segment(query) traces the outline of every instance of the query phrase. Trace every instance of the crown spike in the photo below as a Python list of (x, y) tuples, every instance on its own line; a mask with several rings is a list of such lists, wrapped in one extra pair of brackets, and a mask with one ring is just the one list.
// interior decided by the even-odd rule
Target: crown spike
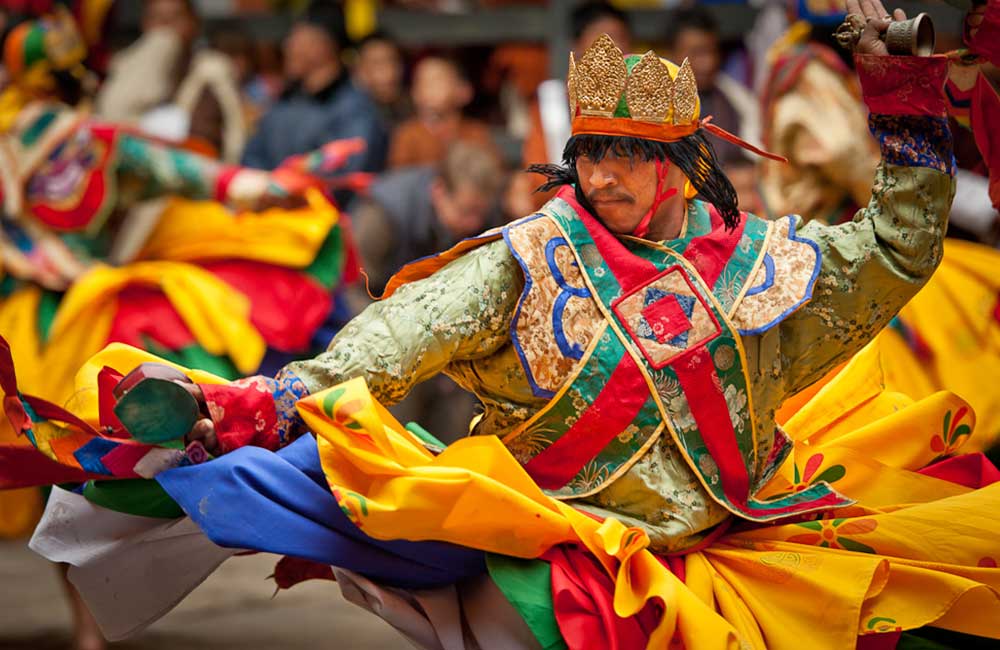
[(672, 121), (674, 125), (689, 124), (694, 120), (698, 104), (698, 94), (696, 81), (689, 60), (685, 58), (674, 79), (672, 96), (673, 114)]
[(569, 56), (569, 65), (567, 77), (567, 93), (569, 102), (570, 116), (571, 121), (575, 118), (577, 110), (576, 66), (574, 54), (571, 50)]
[(650, 50), (636, 63), (628, 77), (625, 93), (627, 102), (632, 119), (645, 122), (662, 123), (670, 113), (673, 82), (667, 68), (656, 54)]
[(572, 82), (581, 114), (593, 116), (612, 117), (626, 85), (627, 69), (622, 52), (607, 34), (601, 34), (585, 52), (576, 66)]

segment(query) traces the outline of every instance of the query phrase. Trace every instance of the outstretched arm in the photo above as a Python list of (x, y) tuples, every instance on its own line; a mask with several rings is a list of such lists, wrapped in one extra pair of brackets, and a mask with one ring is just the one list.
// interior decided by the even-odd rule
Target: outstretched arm
[(125, 132), (118, 136), (117, 171), (122, 182), (126, 184), (143, 199), (153, 198), (171, 194), (197, 200), (216, 200), (240, 209), (256, 209), (267, 203), (279, 202), (289, 195), (283, 173), (293, 181), (299, 181), (302, 175), (286, 170), (274, 173), (223, 164), (216, 160), (133, 133)]
[(414, 385), (441, 372), (450, 362), (480, 358), (494, 353), (509, 341), (509, 328), (523, 284), (522, 273), (503, 241), (495, 241), (465, 254), (427, 278), (403, 286), (389, 298), (370, 305), (334, 338), (326, 351), (313, 359), (289, 364), (275, 379), (253, 378), (225, 386), (203, 386), (204, 398), (211, 420), (201, 420), (189, 438), (203, 440), (210, 451), (225, 452), (247, 444), (276, 448), (302, 432), (295, 407), (296, 400), (355, 377), (364, 377), (373, 395), (387, 406), (402, 400)]
[[(869, 342), (925, 283), (941, 260), (943, 239), (954, 190), (954, 160), (942, 89), (947, 73), (947, 61), (942, 57), (888, 57), (881, 42), (860, 50), (856, 58), (866, 104), (870, 111), (869, 126), (882, 151), (869, 205), (857, 213), (853, 221), (836, 227), (813, 222), (799, 229), (799, 234), (818, 243), (823, 258), (811, 301), (780, 325), (780, 371), (786, 395), (792, 395), (816, 380)], [(873, 13), (865, 30), (883, 29), (888, 23), (877, 17), (887, 15), (868, 1)]]

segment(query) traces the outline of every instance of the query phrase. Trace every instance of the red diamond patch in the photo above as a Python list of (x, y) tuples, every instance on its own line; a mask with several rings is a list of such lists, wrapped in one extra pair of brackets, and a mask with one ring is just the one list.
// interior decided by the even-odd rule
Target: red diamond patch
[(680, 304), (676, 296), (668, 295), (646, 306), (642, 311), (642, 315), (649, 325), (659, 343), (666, 343), (692, 329), (693, 325)]

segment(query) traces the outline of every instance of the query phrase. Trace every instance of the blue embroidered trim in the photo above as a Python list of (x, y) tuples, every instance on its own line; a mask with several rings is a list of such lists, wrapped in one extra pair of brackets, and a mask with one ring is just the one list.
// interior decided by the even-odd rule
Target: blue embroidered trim
[(888, 164), (901, 166), (930, 168), (954, 176), (956, 165), (953, 150), (953, 141), (947, 119), (940, 117), (901, 115), (878, 115), (874, 114), (869, 117), (869, 128), (879, 143), (883, 159)]
[(547, 242), (545, 248), (545, 254), (548, 267), (561, 291), (554, 301), (552, 316), (552, 322), (555, 340), (560, 351), (564, 356), (577, 360), (583, 359), (584, 348), (578, 343), (570, 343), (566, 337), (563, 326), (563, 316), (565, 308), (571, 297), (587, 298), (591, 296), (589, 289), (569, 285), (557, 264), (555, 258), (555, 251), (562, 246), (570, 246), (564, 237), (554, 237)]
[(795, 217), (789, 216), (790, 223), (788, 237), (791, 240), (809, 245), (816, 252), (816, 262), (804, 296), (772, 321), (760, 327), (748, 330), (740, 329), (739, 333), (745, 336), (760, 335), (775, 326), (811, 299), (815, 285), (820, 272), (822, 257), (821, 249), (817, 243), (807, 238), (797, 236)]
[[(554, 398), (555, 392), (541, 388), (536, 382), (533, 376), (527, 359), (519, 340), (516, 329), (516, 325), (519, 319), (523, 305), (533, 286), (533, 282), (528, 265), (515, 249), (510, 239), (510, 225), (502, 228), (502, 235), (511, 253), (522, 269), (525, 281), (525, 285), (518, 303), (510, 325), (510, 331), (512, 344), (520, 360), (533, 395), (544, 398)], [(516, 222), (522, 224), (543, 217), (541, 213)]]
[(762, 284), (752, 288), (746, 292), (745, 296), (752, 296), (762, 293), (773, 286), (774, 282), (775, 268), (774, 261), (769, 253), (764, 253), (763, 264), (765, 271), (765, 278)]
[(286, 369), (282, 369), (274, 379), (267, 382), (272, 386), (272, 395), (277, 416), (276, 429), (280, 444), (284, 446), (307, 430), (306, 426), (295, 406), (296, 402), (306, 397), (310, 394), (304, 383), (298, 376)]

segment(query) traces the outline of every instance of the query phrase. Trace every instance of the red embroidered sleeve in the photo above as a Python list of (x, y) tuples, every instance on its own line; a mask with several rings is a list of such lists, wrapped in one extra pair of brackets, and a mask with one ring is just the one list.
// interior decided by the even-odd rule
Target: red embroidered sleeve
[(948, 60), (942, 56), (929, 57), (856, 55), (855, 59), (865, 102), (872, 114), (897, 115), (913, 115), (939, 117), (946, 115), (946, 102), (943, 88), (948, 74)]
[(210, 417), (214, 423), (219, 446), (219, 453), (227, 453), (237, 448), (250, 445), (275, 450), (288, 443), (304, 431), (304, 426), (295, 409), (295, 402), (309, 394), (304, 385), (295, 375), (283, 371), (276, 379), (258, 376), (235, 381), (226, 385), (201, 385)]

